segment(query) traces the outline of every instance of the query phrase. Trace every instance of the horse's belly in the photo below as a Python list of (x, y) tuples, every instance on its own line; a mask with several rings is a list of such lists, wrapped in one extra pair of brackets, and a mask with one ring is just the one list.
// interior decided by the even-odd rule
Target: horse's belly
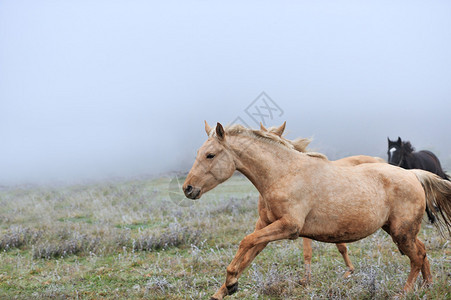
[(320, 213), (312, 213), (307, 216), (302, 230), (300, 236), (307, 237), (318, 241), (335, 243), (342, 242), (353, 242), (364, 238), (374, 233), (386, 223), (388, 216), (388, 209), (364, 210), (356, 210), (350, 209), (345, 213), (330, 212)]
[(374, 233), (379, 228), (373, 229), (372, 230), (358, 231), (359, 232), (353, 231), (342, 231), (338, 232), (318, 233), (311, 234), (305, 233), (306, 234), (301, 233), (301, 237), (306, 237), (311, 239), (323, 242), (332, 243), (348, 243), (357, 241), (362, 239)]

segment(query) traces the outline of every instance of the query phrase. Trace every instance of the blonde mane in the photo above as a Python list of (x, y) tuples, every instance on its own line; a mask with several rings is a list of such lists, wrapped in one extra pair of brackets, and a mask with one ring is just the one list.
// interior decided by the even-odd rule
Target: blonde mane
[[(323, 159), (328, 160), (327, 156), (323, 154), (316, 152), (311, 151), (307, 148), (310, 143), (311, 143), (312, 139), (310, 138), (298, 138), (294, 140), (289, 140), (283, 137), (280, 138), (288, 142), (293, 146), (295, 150), (299, 152), (304, 153), (309, 156)], [(269, 129), (268, 127), (268, 132), (273, 132), (277, 130), (279, 128), (275, 127), (270, 127)]]
[[(224, 130), (226, 134), (232, 136), (246, 136), (260, 140), (271, 144), (280, 145), (290, 149), (295, 150), (295, 147), (289, 141), (278, 136), (270, 133), (259, 130), (251, 129), (245, 127), (239, 124), (235, 124), (227, 126)], [(209, 136), (216, 136), (216, 131), (211, 129)]]
[[(328, 160), (324, 154), (309, 151), (307, 147), (312, 140), (308, 138), (298, 138), (294, 140), (290, 140), (276, 134), (273, 134), (277, 127), (271, 127), (266, 131), (251, 129), (245, 127), (239, 124), (234, 124), (226, 127), (224, 132), (228, 135), (234, 136), (243, 135), (260, 140), (264, 141), (268, 143), (273, 144), (280, 145), (285, 147), (305, 154), (309, 156)], [(209, 136), (216, 136), (216, 131), (212, 129), (210, 132)]]

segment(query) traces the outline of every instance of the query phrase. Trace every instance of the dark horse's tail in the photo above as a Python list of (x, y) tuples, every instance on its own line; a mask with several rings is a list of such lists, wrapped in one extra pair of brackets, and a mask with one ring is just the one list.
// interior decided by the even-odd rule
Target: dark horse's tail
[(408, 171), (414, 172), (416, 176), (421, 183), (425, 192), (426, 204), (426, 208), (429, 208), (429, 212), (438, 220), (434, 223), (442, 234), (445, 228), (451, 236), (451, 181), (447, 181), (432, 173), (422, 170), (414, 169)]

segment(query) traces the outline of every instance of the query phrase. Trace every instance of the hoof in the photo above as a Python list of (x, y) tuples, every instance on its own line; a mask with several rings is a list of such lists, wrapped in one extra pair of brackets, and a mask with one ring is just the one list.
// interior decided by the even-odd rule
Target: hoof
[(401, 299), (405, 297), (405, 293), (403, 292), (399, 292), (395, 294), (389, 299), (397, 300)]
[(309, 280), (306, 278), (304, 278), (300, 280), (299, 283), (300, 285), (304, 286), (308, 286), (309, 284)]
[(345, 279), (349, 278), (351, 275), (352, 273), (353, 275), (354, 270), (349, 270), (344, 273), (342, 278)]
[(433, 284), (432, 278), (427, 278), (429, 279), (424, 280), (422, 283), (421, 287), (424, 288), (431, 288)]
[(228, 295), (232, 295), (233, 293), (237, 292), (238, 288), (238, 282), (236, 282), (236, 283), (230, 286), (227, 286)]

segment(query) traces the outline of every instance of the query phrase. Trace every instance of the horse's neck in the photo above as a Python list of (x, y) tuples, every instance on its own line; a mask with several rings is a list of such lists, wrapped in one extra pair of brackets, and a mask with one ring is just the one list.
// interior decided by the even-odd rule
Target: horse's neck
[[(236, 143), (235, 147), (232, 147), (237, 154), (236, 159), (237, 170), (247, 177), (254, 185), (263, 197), (265, 195), (267, 190), (278, 180), (287, 173), (288, 169), (293, 166), (295, 160), (299, 158), (299, 153), (285, 147), (258, 140), (259, 139), (254, 139), (250, 142), (248, 141)], [(243, 149), (242, 145), (246, 145), (246, 149)], [(245, 137), (249, 139), (251, 137)]]
[(417, 152), (412, 152), (405, 154), (404, 160), (401, 166), (407, 169), (419, 168), (418, 161), (418, 159), (415, 154)]

